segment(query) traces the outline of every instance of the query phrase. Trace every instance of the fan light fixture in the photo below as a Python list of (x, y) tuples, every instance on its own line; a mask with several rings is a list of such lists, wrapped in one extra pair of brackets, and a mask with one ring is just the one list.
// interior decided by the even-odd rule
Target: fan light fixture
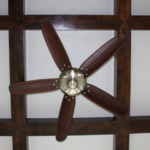
[(43, 24), (42, 29), (43, 34), (48, 47), (51, 54), (57, 66), (62, 73), (59, 78), (47, 79), (43, 79), (31, 81), (27, 81), (18, 83), (11, 84), (9, 88), (12, 94), (25, 94), (45, 92), (52, 91), (60, 89), (64, 92), (64, 96), (60, 110), (57, 129), (56, 138), (59, 142), (65, 140), (68, 134), (70, 127), (74, 111), (76, 98), (75, 96), (80, 93), (87, 98), (98, 105), (101, 106), (111, 112), (122, 115), (126, 114), (127, 110), (127, 107), (121, 103), (114, 97), (102, 90), (98, 88), (93, 85), (87, 83), (86, 78), (88, 77), (100, 67), (114, 55), (121, 47), (123, 42), (120, 38), (116, 37), (112, 39), (105, 44), (101, 47), (88, 58), (80, 65), (79, 69), (73, 68), (66, 52), (55, 30), (51, 24), (47, 22)]
[(82, 92), (85, 88), (86, 84), (86, 78), (85, 80), (84, 75), (79, 69), (73, 68), (72, 69), (68, 69), (62, 72), (59, 78), (59, 88), (65, 93), (70, 96), (75, 96)]

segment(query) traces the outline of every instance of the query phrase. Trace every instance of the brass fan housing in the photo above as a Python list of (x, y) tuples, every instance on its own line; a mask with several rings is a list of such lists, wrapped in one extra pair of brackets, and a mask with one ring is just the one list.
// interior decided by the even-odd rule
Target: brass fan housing
[(69, 69), (62, 72), (59, 78), (59, 88), (65, 93), (70, 96), (74, 96), (79, 94), (80, 93), (85, 89), (86, 85), (86, 82), (87, 84), (85, 77), (84, 79), (84, 75), (81, 70), (80, 70), (76, 68), (72, 68), (74, 69)]

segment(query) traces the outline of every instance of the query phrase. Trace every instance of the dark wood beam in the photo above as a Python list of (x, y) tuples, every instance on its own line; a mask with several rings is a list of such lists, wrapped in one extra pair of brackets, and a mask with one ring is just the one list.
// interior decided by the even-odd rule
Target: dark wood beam
[(27, 139), (26, 135), (25, 135), (21, 132), (18, 130), (18, 132), (17, 130), (13, 136), (13, 150), (27, 150), (28, 146), (27, 145)]
[(8, 29), (12, 26), (13, 22), (11, 18), (12, 17), (6, 16), (0, 16), (0, 30), (10, 30)]
[(8, 4), (9, 10), (8, 8), (9, 12), (9, 16), (13, 18), (13, 21), (18, 22), (16, 23), (22, 22), (23, 18), (22, 15), (23, 17), (24, 11), (24, 0), (8, 0)]
[(34, 15), (26, 15), (28, 16), (24, 16), (24, 28), (27, 29), (41, 29), (42, 23), (44, 22), (48, 22), (52, 23), (57, 30), (74, 30), (78, 29), (83, 30), (93, 30), (104, 29), (113, 30), (115, 29), (122, 24), (122, 22), (118, 16), (108, 16), (90, 15)]
[(116, 150), (128, 150), (129, 148), (129, 136), (128, 129), (123, 127), (125, 126), (126, 124), (128, 128), (128, 122), (130, 118), (130, 84), (131, 78), (130, 74), (131, 70), (131, 30), (128, 24), (127, 23), (128, 18), (131, 16), (131, 0), (121, 0), (123, 1), (117, 0), (117, 14), (124, 23), (120, 26), (117, 32), (117, 35), (123, 39), (123, 45), (122, 49), (118, 52), (117, 59), (117, 98), (124, 104), (128, 107), (128, 111), (126, 115), (124, 116), (117, 116), (116, 120), (118, 124), (121, 124), (122, 128), (116, 135)]
[[(23, 43), (23, 31), (22, 27), (18, 26), (17, 26), (10, 28), (9, 34), (10, 52), (10, 79), (11, 83), (14, 83), (24, 81), (24, 60)], [(25, 123), (26, 119), (25, 102), (25, 97), (23, 94), (22, 96), (16, 95), (11, 95), (12, 116), (12, 120), (17, 123)]]
[(131, 16), (128, 20), (128, 24), (129, 24), (131, 29), (134, 30), (150, 30), (150, 16)]
[[(13, 83), (24, 81), (24, 57), (23, 36), (23, 29), (21, 25), (22, 25), (23, 19), (23, 6), (24, 0), (9, 0), (9, 15), (13, 21), (13, 23), (10, 29), (9, 30), (9, 39), (10, 59), (10, 82)], [(13, 149), (16, 150), (27, 150), (26, 137), (23, 133), (22, 130), (22, 124), (26, 123), (26, 115), (25, 100), (25, 96), (13, 95), (11, 95), (11, 107), (12, 117), (12, 121), (15, 125), (16, 128), (14, 133), (13, 134)]]

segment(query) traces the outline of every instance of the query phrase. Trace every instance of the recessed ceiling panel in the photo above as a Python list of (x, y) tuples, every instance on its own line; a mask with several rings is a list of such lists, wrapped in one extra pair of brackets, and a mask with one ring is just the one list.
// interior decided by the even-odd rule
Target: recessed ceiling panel
[[(49, 51), (45, 42), (41, 31), (26, 31), (26, 80), (30, 80), (48, 78), (59, 78), (60, 72), (55, 64), (53, 59)], [(59, 31), (58, 33), (64, 45), (70, 59), (73, 67), (77, 68), (96, 50), (115, 35), (113, 31)], [(57, 118), (62, 100), (63, 94), (59, 89), (59, 91), (37, 94), (27, 95), (27, 116), (30, 118)], [(112, 59), (100, 68), (100, 69), (87, 79), (88, 83), (95, 85), (101, 88), (112, 95), (113, 95), (114, 91), (114, 57)], [(112, 114), (94, 104), (81, 95), (80, 95), (75, 98), (77, 99), (74, 117), (98, 117), (102, 116), (111, 118)]]
[(97, 14), (106, 15), (113, 15), (114, 5), (114, 0), (107, 0), (103, 1), (99, 0), (62, 0), (25, 0), (25, 13), (28, 14), (65, 14), (94, 14), (99, 15)]
[(150, 53), (150, 41), (149, 43), (150, 35), (150, 31), (132, 31), (132, 35), (131, 58), (131, 108), (131, 114), (129, 115), (134, 116), (145, 116), (150, 115), (150, 99), (149, 101), (150, 95)]
[(132, 8), (131, 11), (132, 15), (150, 15), (150, 0), (132, 0), (131, 3), (132, 4), (131, 7)]
[(130, 139), (129, 144), (130, 142), (129, 149), (130, 150), (143, 150), (141, 149), (149, 150), (150, 148), (150, 133), (143, 133), (139, 134), (130, 134)]
[(0, 0), (0, 15), (8, 15), (8, 0)]
[(0, 149), (3, 150), (13, 150), (12, 141), (12, 137), (10, 136), (0, 136)]
[(66, 140), (63, 142), (57, 142), (54, 136), (29, 136), (29, 150), (41, 150), (45, 149), (46, 150), (50, 149), (59, 150), (70, 150), (68, 149), (75, 150), (79, 149), (86, 150), (84, 149), (89, 150), (93, 149), (96, 150), (102, 149), (105, 150), (113, 150), (113, 135), (93, 135), (89, 136), (68, 136)]
[(11, 118), (10, 100), (10, 93), (8, 89), (10, 83), (9, 62), (9, 48), (8, 35), (8, 31), (0, 31), (0, 42), (1, 40), (0, 49), (0, 70), (1, 68), (0, 77), (0, 92), (1, 90), (0, 99), (0, 118)]

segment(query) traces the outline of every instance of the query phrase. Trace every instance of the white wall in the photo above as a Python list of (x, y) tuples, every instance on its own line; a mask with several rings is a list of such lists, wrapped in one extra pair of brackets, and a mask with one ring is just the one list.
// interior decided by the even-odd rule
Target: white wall
[[(132, 54), (131, 69), (132, 67), (131, 76), (132, 81), (131, 84), (131, 116), (150, 115), (149, 107), (149, 88), (150, 84), (149, 71), (149, 65), (150, 47), (149, 42), (150, 36), (150, 32), (144, 31), (132, 31)], [(113, 0), (107, 0), (103, 1), (95, 0), (85, 0), (76, 1), (58, 0), (52, 1), (54, 0), (35, 0), (25, 0), (25, 13), (28, 14), (101, 14), (113, 14)], [(41, 31), (26, 31), (26, 51), (27, 59), (26, 63), (27, 75), (27, 80), (42, 78), (46, 78), (58, 76), (59, 72), (52, 59), (49, 53), (41, 33)], [(77, 68), (86, 57), (113, 36), (113, 31), (59, 31), (58, 33), (62, 40), (74, 66)], [(95, 146), (94, 149), (99, 149), (112, 150), (113, 136), (111, 135), (99, 135), (97, 136), (69, 136), (66, 142), (59, 143), (55, 141), (55, 137), (43, 136), (45, 137), (29, 137), (29, 150), (40, 150), (41, 146), (46, 149), (50, 149), (52, 144), (55, 150), (59, 149), (62, 144), (65, 149), (70, 149), (73, 144), (75, 149), (91, 147)], [(31, 95), (27, 96), (27, 115), (29, 118), (34, 117), (57, 117), (61, 100), (62, 94), (61, 92), (55, 93)], [(5, 80), (0, 81), (1, 85), (0, 87), (1, 91), (4, 90), (0, 96), (0, 118), (10, 118), (11, 114), (10, 107), (10, 96), (8, 90), (9, 81), (8, 36), (8, 31), (0, 31), (0, 42), (1, 40), (0, 49), (0, 78)], [(113, 95), (114, 79), (113, 81), (114, 69), (114, 60), (113, 59), (108, 63), (91, 77), (90, 77), (88, 81), (100, 87)], [(78, 95), (75, 113), (75, 117), (86, 117), (111, 116), (113, 115), (93, 104)], [(130, 150), (137, 150), (142, 148), (149, 149), (149, 144), (150, 134), (132, 134), (130, 137)], [(150, 15), (150, 0), (132, 0), (132, 15)], [(0, 149), (7, 150), (11, 150), (12, 144), (12, 137), (0, 137)], [(8, 15), (8, 0), (0, 0), (0, 15)], [(82, 53), (82, 57), (77, 60), (79, 53)], [(34, 64), (38, 61), (38, 67)], [(51, 72), (51, 67), (55, 71)]]

